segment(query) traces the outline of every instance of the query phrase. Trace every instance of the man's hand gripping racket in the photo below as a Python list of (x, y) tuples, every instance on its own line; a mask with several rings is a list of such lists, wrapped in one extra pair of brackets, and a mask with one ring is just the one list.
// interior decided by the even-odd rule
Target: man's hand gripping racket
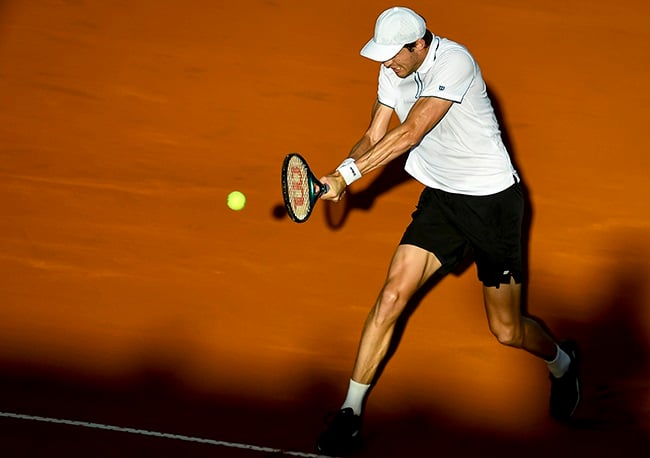
[(301, 223), (305, 222), (310, 216), (318, 199), (329, 191), (329, 186), (320, 182), (312, 172), (304, 158), (296, 153), (291, 153), (285, 157), (282, 167), (282, 189), (285, 206), (289, 216), (294, 222)]

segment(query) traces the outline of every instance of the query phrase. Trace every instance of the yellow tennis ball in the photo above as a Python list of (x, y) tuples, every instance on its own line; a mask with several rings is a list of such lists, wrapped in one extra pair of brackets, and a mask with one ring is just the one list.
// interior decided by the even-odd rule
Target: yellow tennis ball
[(238, 211), (243, 209), (246, 203), (246, 196), (242, 192), (238, 191), (233, 191), (228, 195), (227, 200), (227, 204), (229, 208), (233, 210)]

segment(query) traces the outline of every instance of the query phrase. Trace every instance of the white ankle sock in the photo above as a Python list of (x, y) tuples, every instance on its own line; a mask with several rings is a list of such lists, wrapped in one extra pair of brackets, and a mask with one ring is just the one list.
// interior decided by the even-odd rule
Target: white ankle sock
[(571, 361), (569, 355), (565, 352), (557, 345), (557, 351), (555, 359), (551, 361), (547, 361), (548, 368), (551, 373), (555, 378), (559, 378), (563, 376), (569, 368)]
[(347, 396), (341, 408), (352, 408), (356, 416), (361, 414), (365, 397), (370, 387), (370, 384), (367, 385), (356, 382), (354, 380), (350, 379), (349, 387), (348, 391)]

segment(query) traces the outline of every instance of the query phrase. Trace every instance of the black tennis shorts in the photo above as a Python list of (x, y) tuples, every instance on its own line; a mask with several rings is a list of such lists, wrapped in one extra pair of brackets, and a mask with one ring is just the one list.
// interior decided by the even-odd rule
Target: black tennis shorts
[(517, 284), (523, 282), (522, 247), (521, 235), (524, 207), (523, 194), (520, 183), (516, 183), (505, 190), (492, 195), (482, 196), (473, 196), (450, 193), (426, 187), (421, 195), (416, 209), (400, 243), (418, 246), (434, 254), (442, 264), (439, 273), (444, 275), (450, 272), (472, 252), (477, 266), (479, 280), (486, 286), (499, 287), (500, 284), (509, 284), (512, 277)]

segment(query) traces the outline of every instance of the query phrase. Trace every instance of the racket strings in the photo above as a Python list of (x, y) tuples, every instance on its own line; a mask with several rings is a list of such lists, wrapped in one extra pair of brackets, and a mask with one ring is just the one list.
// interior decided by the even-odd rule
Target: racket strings
[(290, 206), (295, 216), (299, 219), (304, 219), (309, 215), (311, 207), (311, 202), (309, 172), (307, 165), (299, 158), (295, 156), (289, 160), (287, 171), (287, 192)]

